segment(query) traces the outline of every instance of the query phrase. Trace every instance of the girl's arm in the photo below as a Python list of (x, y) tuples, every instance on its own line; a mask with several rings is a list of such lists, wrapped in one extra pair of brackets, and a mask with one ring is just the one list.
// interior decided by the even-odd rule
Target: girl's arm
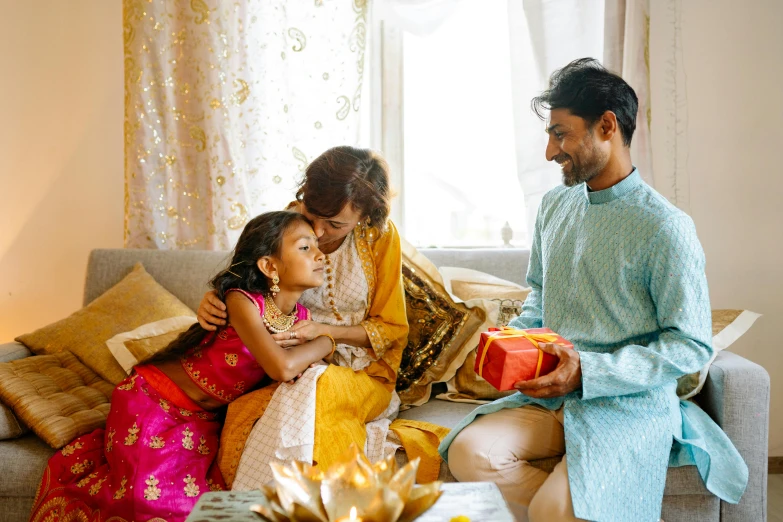
[(283, 348), (276, 343), (266, 328), (255, 304), (246, 296), (238, 292), (230, 292), (226, 297), (226, 303), (232, 326), (259, 364), (270, 377), (278, 381), (284, 382), (289, 381), (307, 369), (309, 365), (330, 355), (332, 348), (332, 341), (327, 337), (319, 337), (307, 343), (287, 349)]

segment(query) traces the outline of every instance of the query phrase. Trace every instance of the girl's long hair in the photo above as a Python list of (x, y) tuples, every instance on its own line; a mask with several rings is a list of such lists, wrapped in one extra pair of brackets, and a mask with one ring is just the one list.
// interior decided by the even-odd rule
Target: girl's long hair
[[(240, 289), (252, 293), (269, 293), (268, 279), (257, 266), (257, 261), (264, 256), (279, 256), (285, 232), (294, 224), (298, 222), (311, 223), (304, 215), (291, 211), (275, 211), (262, 214), (248, 222), (238, 240), (228, 267), (217, 274), (209, 283), (212, 288), (216, 290), (217, 296), (223, 302), (228, 289)], [(203, 329), (198, 322), (181, 334), (164, 349), (146, 362), (157, 362), (178, 358), (191, 348), (200, 344), (210, 331)]]

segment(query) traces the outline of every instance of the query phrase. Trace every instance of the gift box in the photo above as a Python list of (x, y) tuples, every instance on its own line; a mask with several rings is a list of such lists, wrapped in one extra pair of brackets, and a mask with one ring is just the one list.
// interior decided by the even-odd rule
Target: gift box
[(572, 349), (574, 345), (548, 328), (540, 328), (520, 330), (511, 328), (497, 329), (492, 328), (487, 332), (482, 332), (476, 357), (475, 372), (500, 391), (512, 390), (516, 382), (533, 379), (548, 374), (556, 368), (559, 360), (556, 356), (545, 352), (539, 348), (539, 343), (551, 343)]

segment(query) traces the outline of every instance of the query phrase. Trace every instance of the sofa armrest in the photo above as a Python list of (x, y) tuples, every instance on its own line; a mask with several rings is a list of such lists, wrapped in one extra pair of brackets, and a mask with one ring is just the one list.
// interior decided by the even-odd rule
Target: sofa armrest
[[(13, 439), (18, 437), (28, 432), (29, 428), (17, 419), (10, 407), (0, 401), (0, 440)], [(30, 356), (33, 353), (22, 344), (17, 342), (0, 344), (0, 363), (8, 362)]]
[(696, 396), (696, 401), (725, 432), (746, 462), (749, 472), (748, 486), (739, 503), (734, 505), (721, 501), (721, 521), (766, 520), (767, 490), (770, 381), (767, 371), (759, 365), (731, 352), (721, 351), (710, 367), (708, 376), (700, 394)]
[(21, 359), (32, 355), (32, 352), (22, 344), (17, 342), (0, 344), (0, 363)]

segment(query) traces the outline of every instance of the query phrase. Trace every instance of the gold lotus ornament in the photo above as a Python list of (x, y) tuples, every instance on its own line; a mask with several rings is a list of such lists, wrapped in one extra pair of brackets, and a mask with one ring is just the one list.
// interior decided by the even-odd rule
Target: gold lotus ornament
[(296, 461), (286, 464), (272, 463), (273, 485), (262, 486), (263, 500), (249, 508), (268, 522), (411, 522), (430, 508), (441, 495), (441, 482), (437, 481), (423, 485), (415, 485), (415, 479), (420, 459), (414, 459), (398, 470), (393, 455), (372, 465), (356, 445), (352, 444), (348, 451), (325, 471), (306, 463)]

